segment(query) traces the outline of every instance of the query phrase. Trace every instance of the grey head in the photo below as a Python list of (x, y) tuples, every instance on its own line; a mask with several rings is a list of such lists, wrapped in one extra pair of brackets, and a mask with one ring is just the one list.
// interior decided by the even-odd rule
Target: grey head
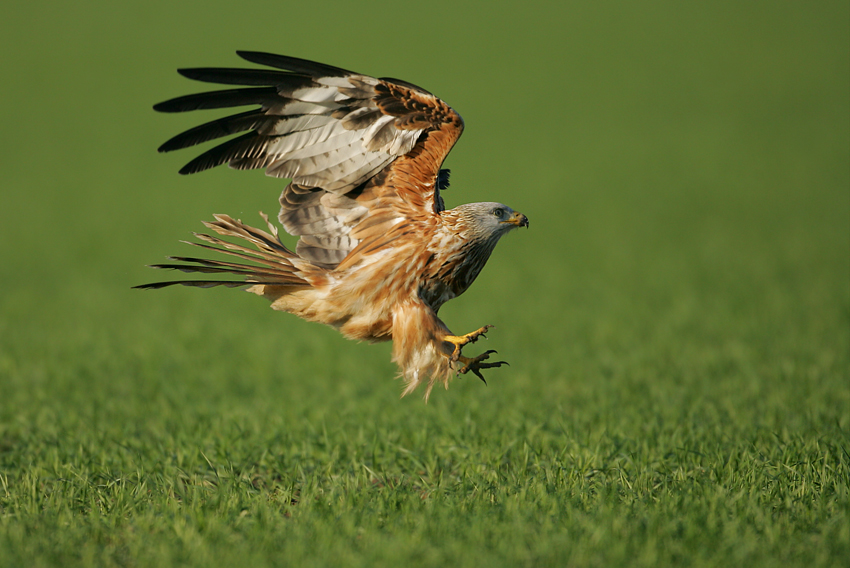
[(503, 204), (496, 202), (478, 202), (458, 206), (455, 209), (466, 222), (468, 229), (471, 233), (469, 237), (474, 240), (491, 241), (493, 246), (498, 239), (511, 230), (520, 227), (529, 227), (528, 217)]
[(432, 300), (432, 307), (436, 310), (444, 302), (463, 293), (478, 276), (501, 237), (517, 227), (528, 227), (529, 222), (526, 216), (501, 203), (493, 202), (481, 202), (462, 205), (448, 211), (458, 221), (459, 229), (465, 241), (461, 254), (456, 257), (457, 264), (453, 268), (447, 284), (452, 293), (448, 296), (441, 296)]

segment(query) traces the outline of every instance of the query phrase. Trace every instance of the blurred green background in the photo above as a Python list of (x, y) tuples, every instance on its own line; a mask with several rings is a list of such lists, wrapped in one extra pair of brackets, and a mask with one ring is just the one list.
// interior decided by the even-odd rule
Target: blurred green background
[[(847, 314), (850, 230), (848, 3), (688, 2), (639, 3), (498, 3), (485, 11), (471, 4), (432, 2), (420, 7), (372, 3), (128, 3), (31, 3), (6, 21), (1, 39), (6, 82), (3, 89), (2, 276), (2, 331), (7, 359), (9, 344), (39, 342), (44, 357), (61, 345), (85, 348), (86, 341), (134, 340), (133, 330), (161, 327), (211, 310), (229, 325), (260, 326), (283, 345), (294, 331), (321, 335), (330, 349), (364, 350), (269, 310), (259, 300), (231, 291), (170, 290), (157, 294), (133, 292), (129, 286), (163, 276), (143, 266), (188, 249), (178, 243), (213, 213), (225, 212), (252, 221), (259, 209), (273, 214), (282, 181), (224, 168), (187, 178), (175, 172), (194, 155), (193, 150), (158, 156), (154, 148), (174, 133), (209, 118), (211, 114), (159, 115), (149, 108), (155, 102), (204, 88), (175, 74), (177, 66), (238, 66), (235, 49), (265, 50), (310, 58), (365, 73), (405, 78), (439, 94), (464, 116), (468, 130), (445, 164), (454, 170), (448, 205), (477, 200), (500, 200), (529, 215), (533, 229), (507, 238), (469, 296), (444, 308), (453, 330), (505, 321), (495, 337), (519, 329), (550, 351), (552, 361), (524, 361), (514, 352), (516, 369), (555, 363), (557, 351), (594, 341), (587, 333), (615, 333), (634, 341), (654, 332), (651, 315), (676, 311), (680, 325), (711, 326), (728, 311), (790, 339)], [(793, 313), (809, 319), (812, 329), (788, 329), (780, 319)]]
[[(0, 439), (0, 451), (20, 450), (27, 433), (68, 430), (67, 445), (97, 428), (137, 428), (156, 439), (158, 415), (219, 416), (224, 424), (279, 414), (342, 429), (351, 421), (397, 432), (432, 422), (497, 421), (503, 412), (534, 425), (557, 419), (571, 428), (634, 433), (634, 424), (723, 423), (732, 437), (762, 427), (775, 431), (824, 432), (847, 443), (850, 322), (850, 5), (846, 2), (494, 2), (486, 6), (460, 2), (364, 2), (35, 2), (17, 5), (0, 25), (0, 59), (3, 71), (0, 168)], [(505, 238), (472, 289), (440, 313), (456, 333), (496, 323), (487, 344), (513, 365), (490, 373), (490, 386), (461, 379), (423, 405), (417, 394), (400, 402), (388, 345), (366, 346), (345, 341), (333, 331), (271, 311), (261, 299), (231, 290), (170, 289), (154, 293), (129, 288), (165, 276), (144, 266), (191, 250), (178, 242), (217, 212), (258, 223), (257, 210), (274, 213), (283, 181), (221, 168), (186, 178), (176, 174), (196, 151), (158, 155), (158, 144), (215, 114), (157, 115), (151, 104), (205, 87), (177, 76), (176, 67), (241, 65), (235, 49), (267, 51), (311, 59), (360, 72), (409, 80), (444, 99), (464, 116), (467, 130), (445, 163), (453, 172), (446, 206), (482, 200), (503, 202), (528, 215), (532, 227)], [(7, 456), (2, 474), (16, 478), (20, 464)]]

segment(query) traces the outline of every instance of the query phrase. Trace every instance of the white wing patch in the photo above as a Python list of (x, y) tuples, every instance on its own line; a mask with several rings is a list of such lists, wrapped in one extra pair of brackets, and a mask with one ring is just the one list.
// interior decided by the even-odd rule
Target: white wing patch
[(363, 183), (398, 157), (411, 151), (424, 129), (406, 130), (397, 127), (397, 118), (382, 113), (372, 100), (378, 80), (370, 77), (356, 75), (348, 77), (319, 78), (311, 87), (287, 91), (281, 88), (277, 93), (286, 100), (269, 106), (264, 112), (270, 119), (266, 125), (256, 129), (257, 134), (268, 138), (262, 148), (247, 156), (230, 161), (230, 166), (239, 169), (265, 168), (268, 176), (291, 179), (295, 184), (311, 187), (320, 187), (332, 192), (347, 192)]

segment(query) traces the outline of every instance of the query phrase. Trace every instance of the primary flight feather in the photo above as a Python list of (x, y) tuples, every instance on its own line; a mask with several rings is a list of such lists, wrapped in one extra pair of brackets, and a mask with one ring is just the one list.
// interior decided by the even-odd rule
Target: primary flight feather
[(498, 202), (471, 203), (446, 210), (440, 192), (448, 187), (448, 171), (440, 167), (464, 128), (461, 116), (439, 98), (410, 83), (389, 78), (380, 79), (301, 59), (258, 52), (236, 52), (244, 59), (273, 69), (194, 68), (178, 70), (182, 75), (195, 80), (241, 87), (178, 97), (153, 106), (161, 113), (255, 105), (260, 107), (209, 122), (173, 137), (158, 149), (164, 153), (240, 133), (195, 158), (179, 171), (187, 175), (225, 164), (237, 169), (265, 169), (267, 175), (291, 179), (280, 197), (279, 222), (288, 233), (299, 237), (295, 252), (282, 245), (275, 226), (263, 214), (269, 233), (222, 214), (204, 225), (219, 235), (244, 239), (252, 248), (205, 234), (195, 234), (203, 242), (190, 244), (230, 255), (244, 262), (171, 257), (176, 263), (153, 266), (196, 273), (236, 275), (241, 280), (179, 280), (137, 286), (152, 289), (178, 284), (198, 287), (241, 286), (269, 300), (272, 308), (335, 327), (347, 338), (373, 342), (393, 340), (392, 358), (405, 381), (404, 396), (424, 383), (426, 400), (436, 382), (447, 387), (452, 374), (472, 372), (483, 380), (482, 369), (502, 366), (504, 362), (487, 362), (492, 350), (472, 358), (464, 356), (461, 348), (483, 336), (492, 325), (464, 335), (454, 335), (436, 315), (443, 303), (463, 293), (477, 277), (500, 238), (514, 228), (529, 226), (527, 217)]

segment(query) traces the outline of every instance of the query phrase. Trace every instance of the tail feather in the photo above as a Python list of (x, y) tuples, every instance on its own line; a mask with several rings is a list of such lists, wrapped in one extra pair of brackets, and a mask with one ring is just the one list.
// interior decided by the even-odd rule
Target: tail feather
[(269, 221), (268, 216), (261, 212), (260, 214), (266, 222), (272, 232), (272, 235), (260, 229), (245, 225), (240, 221), (232, 219), (229, 215), (214, 215), (216, 222), (204, 222), (205, 226), (214, 230), (222, 235), (238, 237), (249, 241), (259, 248), (271, 254), (282, 254), (289, 259), (296, 255), (284, 246), (279, 240), (277, 230)]
[[(213, 274), (220, 273), (244, 275), (255, 275), (255, 273), (247, 270), (243, 270), (232, 268), (227, 268), (204, 266), (200, 266), (177, 264), (156, 264), (148, 266), (151, 268), (160, 269), (169, 269), (178, 270), (187, 273), (209, 273)], [(243, 268), (247, 268), (247, 266), (243, 266)]]
[[(254, 283), (289, 285), (305, 285), (305, 281), (291, 273), (276, 271), (271, 271), (257, 267), (232, 263), (224, 263), (230, 265), (229, 267), (183, 264), (160, 264), (150, 265), (151, 268), (160, 269), (169, 269), (178, 270), (185, 273), (231, 274), (245, 277), (245, 283)], [(209, 261), (205, 264), (211, 264), (215, 261)]]
[[(212, 260), (189, 257), (169, 257), (170, 260), (200, 264), (210, 267), (218, 267), (219, 271), (228, 272), (232, 270), (248, 270), (256, 273), (259, 268), (263, 274), (277, 274), (283, 277), (292, 277), (294, 268), (295, 267), (280, 265), (276, 268), (268, 267), (259, 267), (237, 263), (216, 260)], [(166, 265), (155, 265), (158, 267), (162, 267)]]
[(265, 270), (250, 270), (256, 267), (244, 265), (236, 265), (242, 268), (228, 268), (205, 266), (198, 266), (186, 264), (156, 264), (149, 267), (159, 269), (167, 269), (178, 270), (185, 273), (230, 274), (246, 277), (245, 283), (251, 283), (255, 284), (260, 283), (295, 285), (300, 284), (305, 284), (303, 280), (291, 274), (285, 274), (263, 271)]
[(195, 243), (187, 243), (254, 263), (246, 264), (221, 260), (213, 260), (190, 257), (168, 257), (178, 263), (151, 264), (152, 268), (177, 270), (187, 273), (218, 274), (230, 274), (245, 278), (241, 281), (211, 280), (181, 280), (146, 284), (133, 287), (140, 289), (157, 289), (173, 285), (180, 285), (207, 288), (218, 286), (235, 287), (259, 284), (300, 288), (310, 286), (310, 282), (303, 278), (300, 270), (291, 262), (299, 257), (280, 242), (277, 230), (269, 221), (267, 215), (260, 213), (268, 225), (271, 233), (247, 225), (226, 215), (215, 215), (215, 221), (204, 224), (221, 235), (237, 237), (248, 241), (255, 246), (255, 250), (208, 235), (195, 233), (197, 237), (211, 244)]
[(230, 288), (234, 288), (249, 285), (252, 283), (240, 281), (202, 281), (172, 281), (152, 283), (131, 287), (134, 289), (159, 289), (174, 285), (179, 285), (203, 288), (210, 288), (218, 286), (224, 286)]
[[(180, 241), (188, 244), (228, 254), (256, 262), (277, 266), (281, 264), (280, 255), (269, 254), (262, 251), (255, 250), (202, 233), (193, 233), (194, 236), (206, 242), (224, 247), (227, 251), (222, 250), (218, 247), (185, 241)], [(232, 251), (240, 251), (245, 254), (240, 254)]]

